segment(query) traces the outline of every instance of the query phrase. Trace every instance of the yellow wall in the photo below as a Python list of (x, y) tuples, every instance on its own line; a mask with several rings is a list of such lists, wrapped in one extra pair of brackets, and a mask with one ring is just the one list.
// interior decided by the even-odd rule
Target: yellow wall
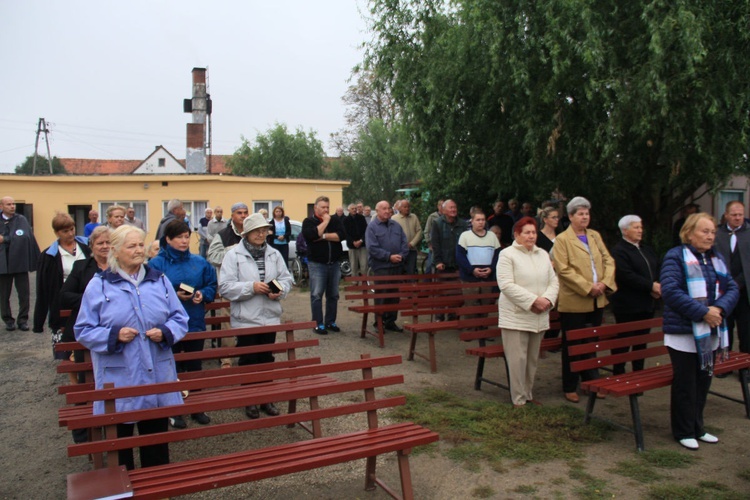
[[(148, 241), (152, 240), (159, 222), (163, 216), (162, 207), (164, 202), (174, 198), (196, 201), (208, 201), (210, 208), (220, 204), (224, 209), (224, 217), (229, 218), (231, 205), (239, 201), (246, 203), (252, 212), (253, 201), (272, 200), (282, 200), (287, 216), (302, 221), (307, 216), (307, 205), (322, 195), (329, 196), (332, 208), (342, 205), (342, 190), (350, 182), (298, 179), (249, 178), (218, 175), (181, 175), (80, 176), (36, 176), (0, 175), (0, 196), (11, 196), (19, 203), (33, 204), (34, 230), (40, 248), (44, 249), (54, 241), (55, 237), (50, 222), (57, 211), (67, 212), (70, 205), (89, 205), (98, 210), (100, 201), (105, 202), (115, 200), (142, 201), (148, 204)], [(197, 238), (193, 238), (192, 251), (197, 253)], [(104, 214), (100, 214), (100, 222), (104, 222)]]

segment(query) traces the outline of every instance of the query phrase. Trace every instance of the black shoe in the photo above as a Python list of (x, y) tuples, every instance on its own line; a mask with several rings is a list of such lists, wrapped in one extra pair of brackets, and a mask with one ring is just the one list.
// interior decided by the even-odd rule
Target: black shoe
[(716, 373), (715, 378), (719, 379), (723, 379), (728, 377), (731, 373), (732, 372), (726, 372), (721, 374), (717, 374)]
[(384, 325), (385, 330), (386, 330), (394, 332), (403, 332), (403, 329), (398, 326), (397, 326), (395, 322), (390, 322)]
[(169, 422), (171, 426), (177, 429), (183, 429), (187, 427), (187, 425), (182, 416), (178, 416), (174, 417), (169, 417)]
[(14, 331), (16, 328), (15, 323), (11, 321), (7, 321), (9, 322), (6, 322), (6, 330), (9, 331)]
[(279, 410), (277, 409), (273, 403), (267, 403), (261, 405), (261, 410), (270, 416), (276, 416), (280, 414)]
[(211, 419), (210, 418), (206, 413), (202, 412), (198, 413), (191, 414), (191, 418), (197, 422), (202, 425), (206, 425), (210, 423)]
[(324, 325), (320, 324), (317, 328), (313, 329), (313, 333), (320, 335), (327, 335), (328, 333)]
[(22, 323), (18, 325), (18, 328), (22, 331), (29, 331), (30, 328), (29, 327), (27, 323)]
[(260, 417), (260, 413), (258, 408), (256, 405), (252, 405), (245, 408), (245, 412), (248, 418), (253, 419), (257, 419)]
[(325, 327), (326, 329), (337, 333), (341, 331), (339, 327), (337, 326), (335, 322), (331, 323), (330, 323)]

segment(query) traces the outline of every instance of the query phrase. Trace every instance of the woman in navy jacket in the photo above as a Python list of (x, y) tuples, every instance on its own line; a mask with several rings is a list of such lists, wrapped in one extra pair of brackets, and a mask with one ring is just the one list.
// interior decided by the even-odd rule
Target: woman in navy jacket
[(664, 342), (668, 349), (674, 373), (671, 391), (671, 425), (674, 438), (683, 446), (692, 450), (699, 449), (698, 441), (716, 443), (719, 439), (706, 432), (703, 423), (703, 412), (712, 378), (714, 358), (719, 360), (728, 345), (725, 317), (733, 311), (739, 297), (738, 287), (732, 278), (722, 257), (713, 248), (716, 230), (715, 219), (706, 213), (690, 215), (679, 234), (684, 245), (669, 250), (664, 259), (660, 277), (662, 297), (665, 305), (663, 322)]

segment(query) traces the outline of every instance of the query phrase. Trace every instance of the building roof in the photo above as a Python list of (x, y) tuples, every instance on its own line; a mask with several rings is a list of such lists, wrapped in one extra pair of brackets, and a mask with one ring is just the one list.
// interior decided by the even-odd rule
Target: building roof
[[(69, 175), (124, 175), (131, 174), (143, 164), (144, 160), (126, 160), (94, 159), (60, 158), (60, 161)], [(229, 171), (226, 165), (228, 158), (232, 155), (211, 155), (210, 162), (211, 168), (209, 174), (228, 174)], [(185, 164), (184, 159), (177, 160), (184, 168)]]

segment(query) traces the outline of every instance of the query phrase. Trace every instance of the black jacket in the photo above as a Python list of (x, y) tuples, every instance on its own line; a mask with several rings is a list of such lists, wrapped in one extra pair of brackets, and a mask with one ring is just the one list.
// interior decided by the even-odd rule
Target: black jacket
[(75, 262), (70, 274), (60, 290), (60, 309), (71, 309), (71, 314), (66, 322), (62, 342), (75, 341), (75, 337), (73, 328), (75, 324), (86, 287), (95, 274), (101, 271), (96, 261), (92, 256), (87, 259)]
[[(38, 260), (36, 280), (36, 301), (33, 320), (33, 331), (39, 333), (43, 332), (45, 319), (49, 313), (49, 327), (54, 332), (64, 326), (59, 314), (60, 306), (60, 291), (63, 284), (63, 275), (62, 258), (60, 254), (57, 240), (42, 253)], [(91, 251), (88, 246), (76, 237), (76, 241), (86, 257), (90, 257)]]
[(736, 251), (739, 256), (742, 272), (737, 274), (735, 270), (739, 268), (732, 260), (732, 256), (730, 244), (731, 233), (725, 224), (718, 226), (716, 236), (715, 247), (718, 252), (724, 259), (730, 272), (740, 291), (746, 290), (748, 282), (750, 284), (750, 228), (746, 221), (735, 233), (737, 238)]
[(653, 312), (655, 308), (655, 299), (650, 295), (654, 281), (659, 281), (659, 261), (654, 251), (648, 246), (641, 242), (639, 248), (622, 238), (612, 249), (611, 254), (615, 261), (615, 279), (617, 286), (617, 290), (610, 298), (614, 313), (628, 313)]
[[(276, 234), (274, 233), (276, 232), (275, 219), (271, 219), (270, 224), (270, 230), (267, 236), (267, 243), (273, 247)], [(292, 234), (292, 230), (290, 221), (289, 217), (285, 216), (284, 218), (285, 228), (285, 232), (284, 236), (287, 244), (291, 241)]]
[(324, 264), (338, 262), (343, 252), (342, 246), (340, 242), (346, 240), (346, 234), (342, 224), (338, 217), (331, 217), (330, 221), (325, 231), (326, 234), (335, 233), (339, 236), (340, 241), (336, 242), (324, 240), (319, 240), (317, 227), (322, 221), (316, 217), (312, 216), (305, 219), (302, 226), (302, 233), (308, 245), (308, 259), (311, 261)]
[(363, 240), (363, 245), (359, 248), (364, 248), (366, 245), (366, 239), (365, 235), (368, 225), (368, 224), (364, 216), (360, 214), (352, 214), (344, 218), (343, 223), (346, 234), (346, 238), (347, 244), (350, 249), (354, 249), (354, 241)]

